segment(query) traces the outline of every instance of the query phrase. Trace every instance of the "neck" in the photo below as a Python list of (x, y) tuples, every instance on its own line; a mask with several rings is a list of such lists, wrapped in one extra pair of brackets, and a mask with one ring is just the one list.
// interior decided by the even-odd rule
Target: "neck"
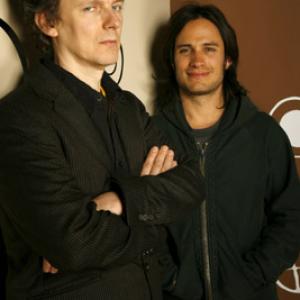
[(180, 95), (185, 115), (186, 119), (192, 129), (198, 129), (207, 128), (213, 126), (221, 117), (224, 111), (223, 104), (224, 106), (224, 98), (222, 92), (217, 94), (209, 95), (197, 95), (193, 96), (180, 92)]
[(100, 85), (104, 70), (104, 68), (100, 66), (91, 65), (85, 64), (86, 65), (81, 64), (74, 60), (72, 61), (64, 59), (60, 59), (59, 57), (55, 57), (55, 62), (60, 66), (72, 74), (85, 83), (93, 89), (99, 92), (100, 90)]

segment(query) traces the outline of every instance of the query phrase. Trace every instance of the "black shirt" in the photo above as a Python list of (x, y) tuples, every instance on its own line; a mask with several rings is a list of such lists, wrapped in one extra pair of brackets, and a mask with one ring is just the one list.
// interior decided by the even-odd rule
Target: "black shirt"
[(100, 135), (103, 141), (103, 145), (105, 146), (114, 166), (113, 172), (121, 172), (128, 171), (125, 155), (119, 139), (117, 126), (115, 116), (112, 110), (112, 95), (105, 90), (107, 97), (100, 93), (100, 79), (99, 82), (99, 92), (98, 92), (76, 77), (74, 75), (48, 59), (44, 59), (43, 63), (67, 88), (81, 104), (90, 117), (97, 128)]
[(201, 129), (193, 129), (193, 135), (195, 139), (201, 160), (204, 160), (205, 155), (206, 151), (208, 145), (210, 140), (213, 136), (217, 130), (219, 125), (220, 121), (219, 121), (210, 127)]
[(208, 143), (211, 138), (215, 133), (219, 125), (219, 121), (210, 127), (201, 129), (193, 129), (193, 134), (196, 140), (197, 144), (201, 144)]

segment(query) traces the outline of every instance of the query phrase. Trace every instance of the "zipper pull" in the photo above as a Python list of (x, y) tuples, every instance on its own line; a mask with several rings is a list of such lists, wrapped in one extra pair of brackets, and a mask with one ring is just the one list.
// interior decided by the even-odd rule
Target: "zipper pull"
[(205, 153), (207, 149), (209, 143), (207, 141), (202, 143), (197, 141), (196, 142), (196, 146), (198, 150), (200, 155), (199, 159), (199, 163), (200, 171), (204, 178), (205, 174)]
[(208, 145), (208, 142), (202, 142), (204, 143), (198, 142), (196, 142), (197, 147), (198, 151), (200, 151), (202, 157), (204, 156)]

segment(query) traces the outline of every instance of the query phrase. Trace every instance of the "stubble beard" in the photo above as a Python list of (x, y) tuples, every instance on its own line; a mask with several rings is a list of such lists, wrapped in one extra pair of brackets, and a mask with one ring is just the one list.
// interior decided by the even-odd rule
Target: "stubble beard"
[(222, 83), (223, 83), (222, 81), (212, 86), (208, 87), (196, 88), (198, 87), (192, 88), (185, 84), (179, 85), (179, 88), (182, 93), (187, 96), (190, 97), (204, 96), (211, 95), (215, 94), (221, 87), (222, 90)]

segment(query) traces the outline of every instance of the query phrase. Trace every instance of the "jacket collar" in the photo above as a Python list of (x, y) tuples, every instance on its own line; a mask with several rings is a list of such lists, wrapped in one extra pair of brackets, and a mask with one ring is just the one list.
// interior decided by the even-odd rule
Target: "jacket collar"
[(121, 145), (124, 151), (128, 166), (133, 174), (139, 175), (141, 168), (141, 162), (143, 162), (145, 155), (145, 144), (139, 139), (144, 137), (144, 128), (139, 127), (143, 122), (137, 123), (140, 117), (136, 115), (137, 107), (133, 105), (133, 103), (139, 101), (134, 95), (127, 91), (122, 90), (116, 82), (112, 80), (110, 76), (106, 73), (103, 74), (102, 85), (107, 94), (108, 99), (112, 102), (111, 105), (112, 113), (115, 119), (116, 124)]
[[(100, 136), (97, 129), (91, 120), (87, 112), (72, 94), (44, 65), (38, 64), (27, 76), (25, 79), (42, 101), (46, 101), (52, 106), (54, 111), (61, 118), (71, 127), (82, 142), (90, 151), (94, 157), (108, 167), (107, 163), (110, 159), (106, 151), (101, 151), (103, 148), (103, 141)], [(136, 137), (141, 136), (140, 129), (134, 121), (137, 119), (136, 112), (128, 107), (131, 101), (127, 101), (127, 97), (135, 97), (128, 92), (124, 92), (110, 77), (107, 73), (103, 73), (102, 84), (110, 101), (112, 101), (112, 113), (116, 121), (120, 140), (125, 152), (127, 160), (130, 170), (137, 174), (139, 173), (144, 156), (143, 148), (144, 144)], [(129, 159), (133, 157), (132, 153), (137, 154), (133, 159)]]
[[(257, 113), (257, 109), (255, 106), (247, 96), (240, 98), (234, 98), (230, 101), (223, 114), (221, 118), (219, 127), (217, 132), (222, 133), (233, 128), (239, 127), (246, 122), (251, 118)], [(162, 114), (176, 127), (181, 131), (187, 135), (191, 135), (192, 131), (185, 117), (184, 112), (181, 101), (178, 96), (174, 101), (170, 103), (163, 109)]]
[(107, 162), (109, 162), (109, 157), (103, 146), (103, 142), (98, 132), (86, 110), (67, 88), (64, 85), (61, 81), (57, 79), (53, 73), (46, 67), (42, 64), (38, 64), (27, 76), (25, 80), (31, 87), (38, 96), (39, 100), (48, 102), (51, 106), (53, 110), (53, 122), (55, 125), (62, 124), (70, 129), (70, 132), (74, 133), (75, 138), (77, 138), (83, 142), (81, 143), (88, 148), (92, 156), (109, 170)]

